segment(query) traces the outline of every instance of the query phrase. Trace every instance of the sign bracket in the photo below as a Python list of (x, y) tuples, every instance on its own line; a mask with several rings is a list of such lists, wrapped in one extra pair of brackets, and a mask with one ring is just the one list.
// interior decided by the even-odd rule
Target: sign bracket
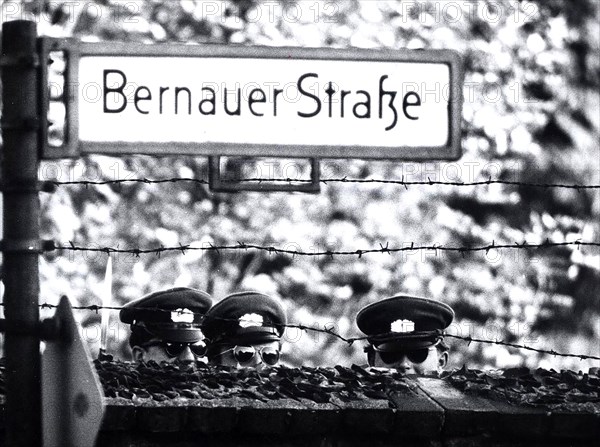
[(301, 183), (293, 183), (293, 180), (288, 181), (284, 184), (271, 181), (265, 182), (256, 181), (250, 182), (245, 182), (238, 180), (224, 180), (221, 175), (221, 156), (209, 156), (209, 187), (212, 192), (232, 192), (247, 191), (270, 192), (294, 192), (313, 193), (315, 194), (320, 192), (320, 166), (319, 159), (315, 158), (309, 158), (311, 164), (310, 181), (304, 181)]
[[(45, 159), (68, 158), (78, 158), (80, 154), (78, 138), (78, 127), (79, 119), (77, 93), (79, 89), (77, 68), (79, 57), (78, 45), (74, 39), (61, 39), (45, 37), (39, 37), (38, 42), (38, 50), (40, 54), (40, 109), (42, 113), (40, 130), (41, 152), (40, 156)], [(50, 106), (49, 69), (53, 62), (50, 57), (52, 52), (63, 52), (65, 59), (64, 84), (58, 88), (62, 93), (62, 103), (65, 109), (65, 119), (62, 145), (51, 145), (48, 140), (49, 136), (48, 131), (51, 123), (48, 122), (48, 114)]]

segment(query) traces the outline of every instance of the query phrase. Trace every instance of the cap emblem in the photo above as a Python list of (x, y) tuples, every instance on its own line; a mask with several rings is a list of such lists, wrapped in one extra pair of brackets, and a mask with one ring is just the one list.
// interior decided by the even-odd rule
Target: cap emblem
[(414, 332), (415, 330), (415, 324), (413, 321), (405, 319), (400, 320), (400, 319), (391, 323), (391, 327), (390, 330), (391, 332), (400, 333), (405, 333)]
[(178, 323), (193, 323), (194, 319), (194, 313), (190, 309), (184, 308), (178, 308), (171, 312), (171, 321)]
[(262, 327), (264, 321), (262, 316), (258, 314), (254, 313), (249, 313), (251, 314), (246, 314), (239, 318), (239, 323), (240, 327), (244, 328), (251, 327)]

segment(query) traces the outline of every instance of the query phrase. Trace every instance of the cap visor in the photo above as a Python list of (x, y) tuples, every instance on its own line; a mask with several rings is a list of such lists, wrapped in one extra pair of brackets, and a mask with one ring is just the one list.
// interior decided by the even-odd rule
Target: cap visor
[(439, 338), (438, 336), (429, 334), (416, 334), (412, 335), (404, 335), (393, 338), (379, 339), (373, 338), (368, 341), (375, 346), (377, 350), (386, 352), (387, 351), (410, 350), (426, 348), (435, 345)]

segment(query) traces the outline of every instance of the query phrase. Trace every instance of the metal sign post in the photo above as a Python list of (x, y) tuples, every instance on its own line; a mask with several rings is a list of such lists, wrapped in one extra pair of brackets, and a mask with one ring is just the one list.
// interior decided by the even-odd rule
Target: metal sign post
[(39, 322), (39, 282), (38, 259), (40, 251), (40, 231), (39, 222), (40, 210), (38, 194), (39, 132), (40, 122), (37, 35), (35, 23), (24, 21), (4, 22), (2, 29), (2, 55), (0, 60), (2, 79), (2, 123), (3, 142), (1, 175), (4, 200), (3, 220), (4, 224), (4, 238), (2, 242), (3, 260), (3, 281), (5, 285), (4, 303), (7, 328), (18, 327), (24, 332), (18, 333), (8, 330), (5, 335), (6, 379), (6, 445), (28, 447), (41, 445), (40, 352), (40, 338), (36, 332)]
[[(39, 321), (39, 274), (38, 257), (43, 250), (40, 234), (40, 215), (38, 170), (47, 111), (41, 92), (46, 89), (45, 76), (40, 76), (46, 65), (39, 60), (47, 56), (39, 49), (35, 22), (15, 21), (3, 23), (1, 65), (3, 99), (2, 122), (3, 143), (1, 187), (4, 199), (3, 220), (4, 231), (2, 243), (5, 319), (0, 319), (0, 331), (5, 332), (6, 382), (6, 445), (20, 447), (42, 446), (42, 390), (44, 407), (44, 446), (60, 446), (93, 445), (103, 414), (102, 390), (85, 345), (80, 336), (67, 299), (63, 298), (54, 318), (43, 322)], [(47, 339), (47, 348), (44, 354), (44, 382), (41, 386), (40, 339)]]

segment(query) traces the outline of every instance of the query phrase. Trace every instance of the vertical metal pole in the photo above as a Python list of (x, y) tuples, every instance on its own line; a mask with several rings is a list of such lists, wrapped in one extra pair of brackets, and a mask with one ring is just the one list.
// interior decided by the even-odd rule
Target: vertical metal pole
[[(40, 210), (37, 186), (37, 179), (39, 160), (39, 144), (38, 129), (40, 120), (38, 104), (39, 93), (38, 78), (37, 32), (35, 23), (26, 21), (4, 22), (2, 29), (2, 126), (3, 136), (2, 165), (2, 180), (4, 187), (4, 236), (3, 245), (4, 253), (3, 278), (5, 285), (5, 319), (15, 325), (34, 328), (39, 322), (38, 296), (39, 292), (38, 254), (39, 248), (39, 218)], [(39, 338), (30, 330), (27, 335), (10, 333), (5, 334), (6, 380), (6, 446), (41, 446), (41, 399)]]

